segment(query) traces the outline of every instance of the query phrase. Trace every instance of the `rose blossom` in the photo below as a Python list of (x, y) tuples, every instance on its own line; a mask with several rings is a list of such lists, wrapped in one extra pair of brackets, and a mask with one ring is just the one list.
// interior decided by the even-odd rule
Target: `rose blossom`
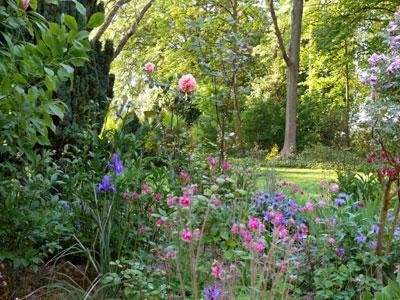
[(192, 93), (195, 89), (197, 84), (195, 79), (191, 74), (187, 74), (182, 76), (179, 81), (179, 88), (182, 92), (187, 93)]
[(147, 62), (149, 63), (146, 63), (144, 68), (145, 72), (149, 74), (153, 73), (155, 69), (155, 65), (153, 63)]

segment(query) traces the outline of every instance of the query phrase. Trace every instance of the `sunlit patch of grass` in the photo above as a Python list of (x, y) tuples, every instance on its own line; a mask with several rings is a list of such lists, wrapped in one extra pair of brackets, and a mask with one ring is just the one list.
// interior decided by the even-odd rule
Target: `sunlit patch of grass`
[(256, 184), (258, 190), (269, 190), (274, 181), (277, 182), (285, 181), (298, 186), (301, 197), (305, 200), (312, 199), (318, 199), (321, 193), (320, 188), (320, 181), (325, 180), (332, 182), (337, 181), (337, 177), (334, 170), (318, 169), (281, 168), (274, 168), (262, 167), (258, 169), (259, 173)]

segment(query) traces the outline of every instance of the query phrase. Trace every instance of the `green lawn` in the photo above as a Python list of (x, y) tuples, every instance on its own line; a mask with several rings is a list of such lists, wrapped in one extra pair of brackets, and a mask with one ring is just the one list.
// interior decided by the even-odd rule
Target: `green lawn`
[(331, 182), (337, 180), (336, 174), (334, 170), (318, 169), (309, 169), (287, 168), (272, 168), (263, 167), (258, 170), (259, 174), (257, 177), (257, 182), (256, 182), (258, 190), (269, 190), (274, 180), (278, 181), (276, 182), (285, 181), (298, 185), (300, 191), (304, 191), (304, 196), (305, 200), (312, 198), (318, 198), (320, 194), (320, 189), (319, 184), (321, 180), (326, 180)]

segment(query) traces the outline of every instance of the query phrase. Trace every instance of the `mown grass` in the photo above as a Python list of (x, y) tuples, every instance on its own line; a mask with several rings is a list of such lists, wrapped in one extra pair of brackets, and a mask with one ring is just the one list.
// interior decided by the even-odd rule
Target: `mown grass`
[(334, 170), (318, 169), (287, 168), (278, 168), (260, 167), (258, 170), (258, 174), (256, 184), (257, 190), (270, 190), (274, 182), (280, 182), (284, 181), (295, 184), (299, 187), (300, 195), (303, 195), (299, 198), (304, 198), (304, 200), (319, 198), (320, 194), (320, 180), (326, 180), (332, 183), (338, 179)]

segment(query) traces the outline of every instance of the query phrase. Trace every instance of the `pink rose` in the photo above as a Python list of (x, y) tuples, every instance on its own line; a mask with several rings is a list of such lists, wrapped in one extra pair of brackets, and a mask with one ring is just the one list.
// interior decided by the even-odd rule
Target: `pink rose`
[(147, 62), (149, 63), (146, 63), (144, 68), (145, 72), (149, 74), (153, 73), (155, 69), (155, 65), (153, 63)]
[(191, 74), (187, 74), (182, 76), (179, 81), (179, 88), (182, 92), (187, 93), (192, 93), (195, 89), (197, 84), (195, 79)]

